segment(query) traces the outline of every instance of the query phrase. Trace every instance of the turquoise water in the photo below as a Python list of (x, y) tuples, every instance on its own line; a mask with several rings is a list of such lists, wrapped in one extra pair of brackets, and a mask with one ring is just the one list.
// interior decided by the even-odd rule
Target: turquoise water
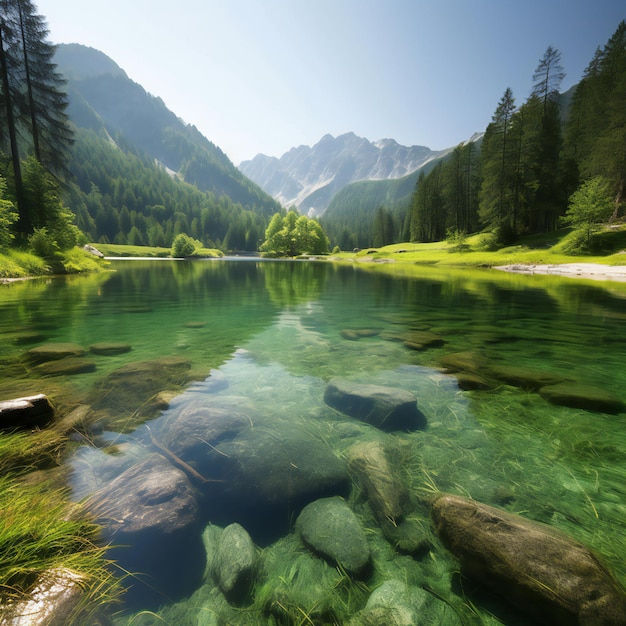
[[(219, 415), (238, 415), (261, 441), (276, 441), (273, 452), (302, 436), (344, 464), (352, 448), (364, 442), (379, 442), (391, 451), (393, 470), (413, 496), (414, 507), (407, 517), (424, 536), (426, 549), (410, 555), (394, 549), (356, 482), (342, 493), (365, 531), (374, 564), (368, 575), (356, 581), (317, 558), (312, 566), (293, 526), (303, 501), (255, 500), (254, 492), (232, 490), (217, 453), (234, 455), (238, 439), (227, 440), (205, 466), (190, 460), (190, 466), (222, 482), (200, 488), (202, 567), (211, 561), (211, 533), (239, 521), (251, 535), (261, 555), (248, 597), (238, 602), (227, 601), (210, 572), (194, 576), (175, 593), (163, 588), (144, 600), (142, 593), (131, 593), (127, 612), (116, 617), (119, 624), (273, 624), (346, 623), (376, 588), (391, 579), (428, 590), (453, 608), (458, 623), (530, 624), (523, 616), (459, 585), (456, 562), (434, 536), (424, 502), (440, 491), (464, 495), (557, 527), (594, 549), (622, 583), (626, 583), (626, 412), (611, 413), (552, 405), (535, 391), (484, 374), (505, 365), (559, 375), (626, 400), (626, 289), (616, 284), (582, 282), (564, 278), (515, 276), (485, 271), (415, 270), (410, 276), (389, 268), (357, 268), (316, 263), (225, 260), (201, 262), (115, 261), (109, 274), (31, 282), (0, 287), (1, 392), (4, 397), (37, 390), (62, 397), (61, 406), (92, 405), (98, 428), (94, 440), (77, 446), (69, 464), (76, 499), (86, 498), (154, 451), (153, 440), (178, 449), (168, 426), (182, 411), (208, 407)], [(380, 385), (412, 392), (428, 424), (424, 431), (387, 433), (329, 408), (322, 399), (329, 380), (337, 377), (360, 383)], [(73, 342), (85, 347), (101, 342), (127, 343), (131, 351), (111, 356), (90, 355), (96, 370), (71, 376), (41, 377), (23, 362), (26, 350), (50, 342)], [(172, 356), (185, 361), (185, 378), (167, 382), (172, 402), (148, 413), (146, 402), (159, 388), (120, 401), (124, 385), (107, 383), (120, 367)], [(462, 390), (455, 375), (444, 370), (446, 355), (469, 352), (481, 365), (476, 373), (491, 382), (486, 390)], [(326, 568), (314, 575), (322, 589), (300, 589), (295, 581), (310, 567)], [(403, 341), (428, 333), (438, 339), (416, 351)]]

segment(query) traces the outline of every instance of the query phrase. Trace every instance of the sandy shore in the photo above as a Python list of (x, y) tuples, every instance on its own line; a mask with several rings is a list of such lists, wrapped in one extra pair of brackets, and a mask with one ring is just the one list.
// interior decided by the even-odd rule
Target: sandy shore
[(542, 265), (528, 265), (518, 264), (494, 267), (496, 269), (514, 273), (533, 274), (544, 274), (575, 278), (583, 278), (587, 279), (626, 282), (626, 266), (611, 266), (599, 264), (587, 263), (568, 263), (566, 264)]

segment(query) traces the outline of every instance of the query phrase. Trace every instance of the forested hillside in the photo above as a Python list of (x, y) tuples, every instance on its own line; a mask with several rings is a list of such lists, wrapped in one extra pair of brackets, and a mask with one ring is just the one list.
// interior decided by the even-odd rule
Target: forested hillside
[(59, 46), (55, 57), (60, 71), (68, 79), (69, 116), (76, 129), (70, 168), (78, 186), (70, 189), (70, 208), (77, 214), (80, 227), (93, 241), (170, 246), (176, 233), (185, 232), (210, 247), (217, 246), (238, 250), (255, 250), (271, 215), (280, 209), (280, 205), (240, 172), (217, 147), (200, 134), (195, 127), (185, 124), (166, 108), (165, 104), (128, 78), (123, 70), (101, 52), (75, 44)]
[(626, 91), (626, 22), (622, 22), (606, 45), (597, 51), (572, 94), (559, 95), (559, 90), (564, 74), (558, 51), (549, 46), (540, 60), (533, 77), (534, 85), (530, 96), (519, 107), (512, 91), (507, 88), (499, 102), (483, 138), (480, 154), (466, 146), (458, 149), (444, 162), (438, 164), (427, 176), (421, 175), (412, 198), (409, 219), (410, 238), (415, 241), (434, 241), (444, 239), (449, 232), (470, 232), (482, 229), (491, 232), (494, 246), (513, 242), (520, 235), (551, 231), (561, 227), (573, 193), (581, 186), (597, 178), (594, 189), (606, 190), (613, 204), (613, 217), (620, 215), (623, 207), (626, 176), (626, 108), (624, 102)]

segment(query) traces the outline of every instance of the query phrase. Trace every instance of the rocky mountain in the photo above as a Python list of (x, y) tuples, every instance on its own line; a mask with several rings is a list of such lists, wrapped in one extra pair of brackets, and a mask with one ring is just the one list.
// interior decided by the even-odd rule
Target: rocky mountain
[(338, 192), (351, 183), (363, 180), (376, 180), (399, 179), (418, 170), (429, 162), (440, 157), (448, 151), (434, 151), (422, 146), (402, 146), (392, 139), (384, 139), (372, 142), (351, 132), (335, 137), (328, 134), (312, 147), (302, 145), (292, 149), (279, 158), (259, 154), (251, 160), (242, 162), (239, 167), (242, 172), (287, 208), (296, 205), (302, 213), (312, 216), (322, 215)]
[(242, 174), (219, 148), (205, 137), (193, 126), (185, 123), (166, 107), (162, 100), (148, 93), (138, 84), (131, 80), (115, 62), (100, 51), (78, 44), (62, 44), (57, 47), (54, 59), (59, 72), (67, 79), (67, 91), (70, 104), (68, 111), (71, 121), (80, 129), (89, 130), (121, 147), (147, 155), (172, 175), (204, 191), (213, 193), (216, 197), (227, 196), (235, 203), (240, 203), (244, 208), (270, 214), (279, 209), (279, 205), (256, 184)]

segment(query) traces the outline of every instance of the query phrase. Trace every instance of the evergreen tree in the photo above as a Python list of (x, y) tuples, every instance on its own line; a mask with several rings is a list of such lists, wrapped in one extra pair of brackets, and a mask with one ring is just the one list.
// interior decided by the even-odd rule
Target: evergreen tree
[(481, 173), (482, 177), (479, 195), (479, 216), (482, 224), (502, 235), (511, 231), (514, 200), (515, 196), (515, 178), (517, 158), (517, 150), (515, 144), (511, 140), (512, 121), (515, 110), (515, 101), (511, 89), (507, 87), (486, 130), (481, 151)]
[(47, 40), (48, 32), (42, 19), (37, 13), (31, 0), (0, 0), (0, 66), (2, 99), (0, 139), (4, 147), (8, 146), (13, 168), (13, 182), (19, 216), (17, 227), (22, 234), (32, 233), (38, 220), (37, 216), (32, 214), (40, 209), (29, 204), (24, 193), (20, 155), (32, 152), (37, 160), (51, 172), (62, 172), (66, 170), (67, 156), (72, 137), (66, 112), (67, 99), (62, 89), (64, 82), (58, 73), (52, 59), (55, 49)]

